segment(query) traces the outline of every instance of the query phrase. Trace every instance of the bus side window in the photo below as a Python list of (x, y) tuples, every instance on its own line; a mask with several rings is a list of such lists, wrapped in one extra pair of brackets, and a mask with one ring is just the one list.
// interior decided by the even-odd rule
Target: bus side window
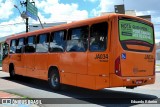
[(52, 32), (50, 38), (50, 50), (49, 48), (50, 52), (64, 52), (65, 47), (65, 43), (66, 31), (58, 31), (56, 32)]
[(39, 34), (41, 35), (37, 36), (37, 43), (36, 48), (36, 52), (48, 52), (49, 46), (49, 34)]
[(82, 27), (70, 29), (68, 35), (67, 46), (66, 50), (69, 52), (84, 52), (88, 49), (87, 48), (88, 41), (87, 41), (89, 33), (89, 29), (88, 31), (89, 27), (88, 26), (84, 26)]
[(16, 50), (17, 40), (11, 40), (10, 47), (10, 54), (12, 54), (16, 53)]
[(18, 42), (17, 40), (18, 44), (16, 49), (16, 53), (23, 53), (24, 51), (25, 42), (24, 41), (25, 39), (24, 38), (20, 38), (19, 40), (18, 38)]
[(107, 39), (108, 27), (108, 23), (106, 22), (101, 22), (103, 23), (94, 24), (91, 26), (90, 31), (91, 32), (90, 35), (90, 51), (105, 51), (107, 46)]
[(35, 51), (35, 36), (30, 36), (26, 38), (25, 52), (28, 53), (34, 53)]

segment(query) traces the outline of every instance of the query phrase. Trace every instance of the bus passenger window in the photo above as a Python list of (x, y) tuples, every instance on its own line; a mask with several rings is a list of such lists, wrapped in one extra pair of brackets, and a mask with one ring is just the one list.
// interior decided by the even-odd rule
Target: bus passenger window
[(67, 46), (66, 50), (69, 52), (84, 52), (87, 50), (87, 46), (88, 42), (87, 44), (88, 40), (87, 42), (89, 31), (88, 32), (89, 27), (87, 26), (82, 26), (84, 27), (74, 28), (69, 30), (68, 38), (67, 42)]
[(58, 32), (54, 32), (51, 34), (50, 43), (50, 50), (49, 48), (50, 52), (63, 52), (65, 48), (65, 41), (66, 31), (56, 31)]
[(104, 23), (100, 23), (92, 25), (90, 29), (91, 34), (90, 35), (90, 51), (105, 51), (107, 46), (106, 47), (107, 43), (107, 39), (108, 27), (108, 23), (106, 22), (102, 22)]
[(26, 39), (25, 52), (28, 53), (34, 53), (35, 51), (35, 36), (30, 36)]
[(16, 45), (16, 40), (11, 40), (10, 49), (10, 54), (12, 54), (16, 53), (16, 47), (17, 43)]
[(49, 34), (41, 34), (37, 37), (37, 41), (36, 52), (48, 52), (49, 45), (48, 41), (49, 43)]
[(20, 38), (19, 40), (18, 38), (18, 44), (16, 49), (16, 53), (23, 53), (24, 51), (24, 38)]

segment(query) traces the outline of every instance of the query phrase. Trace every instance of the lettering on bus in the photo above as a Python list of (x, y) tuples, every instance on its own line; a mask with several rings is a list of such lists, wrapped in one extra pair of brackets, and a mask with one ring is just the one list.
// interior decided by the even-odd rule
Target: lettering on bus
[(101, 62), (108, 62), (108, 54), (96, 54), (95, 59), (95, 60), (99, 60)]
[(131, 29), (131, 24), (129, 23), (123, 23), (125, 24), (121, 24), (121, 28), (124, 29)]
[(148, 62), (153, 62), (154, 60), (154, 59), (153, 55), (145, 55), (144, 59), (148, 60)]
[(131, 40), (139, 40), (147, 42), (151, 44), (153, 44), (154, 40), (153, 42), (153, 37), (154, 33), (153, 35), (153, 30), (152, 26), (142, 23), (133, 21), (124, 20), (120, 20), (119, 23), (120, 37), (120, 41)]
[(139, 72), (146, 72), (146, 70), (142, 69), (140, 70), (136, 67), (133, 68), (133, 73), (135, 74)]

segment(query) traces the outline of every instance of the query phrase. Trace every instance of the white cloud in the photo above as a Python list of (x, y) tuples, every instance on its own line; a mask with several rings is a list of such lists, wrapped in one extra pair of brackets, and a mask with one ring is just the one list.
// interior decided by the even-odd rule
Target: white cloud
[(152, 23), (157, 24), (159, 24), (160, 22), (160, 16), (158, 11), (136, 11), (136, 15), (139, 16), (147, 15), (151, 15), (151, 19)]
[[(13, 34), (20, 32), (25, 31), (25, 26), (24, 22), (20, 16), (18, 17), (17, 17), (13, 20), (12, 20), (5, 22), (0, 23), (1, 27), (0, 25), (1, 36), (0, 34), (1, 37)], [(6, 26), (1, 26), (4, 25)]]
[(160, 39), (156, 39), (155, 42), (155, 43), (159, 43), (160, 41)]
[(160, 24), (160, 16), (158, 17), (152, 17), (152, 22), (158, 24)]
[(153, 12), (151, 11), (136, 11), (136, 15), (139, 16), (145, 15), (149, 15)]
[(156, 31), (155, 34), (155, 40), (156, 44), (158, 42), (160, 42), (160, 31)]
[(87, 1), (92, 2), (96, 2), (98, 0), (83, 0), (85, 3)]
[(44, 22), (52, 22), (67, 21), (71, 21), (80, 20), (88, 18), (88, 12), (85, 10), (80, 10), (78, 9), (79, 5), (74, 3), (68, 4), (59, 3), (59, 0), (53, 0), (39, 1), (37, 0), (36, 3), (36, 5), (39, 9), (40, 10), (47, 14), (50, 14), (50, 17), (49, 18), (45, 18), (43, 14), (42, 14), (39, 16), (43, 23)]
[[(101, 12), (106, 12), (107, 11), (113, 10), (111, 9), (111, 6), (113, 6), (114, 2), (111, 1), (108, 1), (108, 0), (101, 0), (100, 3), (99, 7), (100, 7), (100, 10)], [(114, 8), (114, 7), (113, 8)]]
[(111, 0), (113, 1), (103, 0), (99, 0), (99, 6), (98, 4), (97, 8), (92, 9), (91, 14), (95, 15), (93, 16), (98, 16), (103, 12), (114, 12), (114, 5), (116, 5), (122, 2), (123, 1)]
[(59, 0), (45, 0), (41, 1), (39, 0), (35, 0), (36, 6), (39, 8), (43, 8), (49, 6), (47, 7), (52, 6), (53, 6), (57, 4), (59, 4)]
[[(59, 0), (45, 0), (41, 1), (39, 0), (35, 0), (36, 5), (40, 11), (41, 10), (42, 11), (41, 14), (39, 10), (39, 13), (38, 14), (43, 24), (44, 22), (48, 23), (59, 22), (68, 21), (73, 21), (80, 20), (88, 18), (88, 12), (85, 10), (80, 10), (78, 9), (79, 5), (74, 3), (68, 4), (59, 3)], [(22, 22), (22, 24), (19, 24), (7, 26), (0, 26), (0, 31), (1, 35), (0, 36), (5, 36), (20, 32), (25, 31), (25, 25), (24, 23), (23, 25), (23, 21), (21, 17), (15, 17), (15, 19), (12, 19), (6, 22), (0, 23), (0, 25), (15, 23), (17, 23)], [(6, 0), (6, 2), (5, 3), (1, 3), (0, 12), (0, 18), (5, 19), (3, 18), (8, 18), (13, 12), (13, 10), (12, 10), (14, 7), (13, 1), (12, 0)], [(39, 21), (36, 21), (30, 18), (29, 21), (30, 25), (32, 23), (39, 23)], [(49, 14), (49, 18), (45, 17), (46, 14)], [(3, 6), (1, 5), (3, 4)], [(7, 10), (6, 8), (7, 6)], [(5, 16), (4, 14), (5, 12)]]
[(0, 19), (8, 19), (10, 15), (14, 14), (13, 13), (12, 8), (13, 10), (14, 6), (13, 1), (9, 0), (5, 0), (4, 4), (3, 2), (2, 4), (2, 0), (0, 2)]

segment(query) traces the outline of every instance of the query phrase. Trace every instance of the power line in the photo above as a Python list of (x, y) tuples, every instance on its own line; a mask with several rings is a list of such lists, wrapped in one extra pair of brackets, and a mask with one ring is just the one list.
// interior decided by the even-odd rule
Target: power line
[(18, 22), (20, 23), (16, 23), (6, 24), (0, 24), (0, 26), (6, 26), (19, 24), (24, 24), (24, 22)]
[(141, 12), (160, 12), (160, 10), (136, 10), (134, 11)]

